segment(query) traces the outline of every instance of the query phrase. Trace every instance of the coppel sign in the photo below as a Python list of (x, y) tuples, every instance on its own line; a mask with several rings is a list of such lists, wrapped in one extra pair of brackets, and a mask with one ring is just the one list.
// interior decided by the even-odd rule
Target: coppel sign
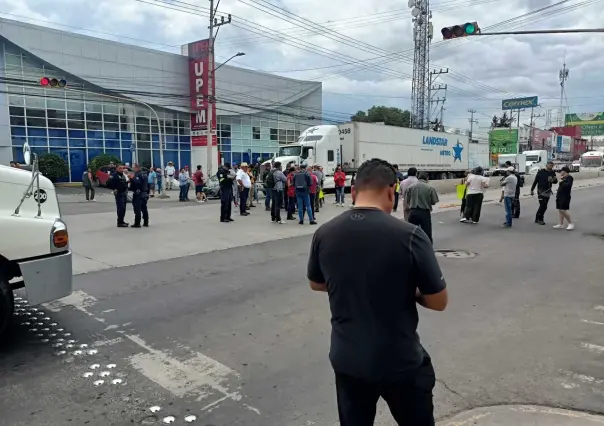
[(538, 99), (537, 95), (532, 97), (521, 98), (507, 99), (502, 101), (502, 110), (511, 110), (527, 108), (533, 108), (538, 106)]

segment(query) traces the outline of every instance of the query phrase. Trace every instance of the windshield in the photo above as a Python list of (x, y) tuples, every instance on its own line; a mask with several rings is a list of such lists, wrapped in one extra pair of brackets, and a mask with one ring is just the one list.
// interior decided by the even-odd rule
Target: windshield
[(582, 166), (585, 167), (601, 167), (602, 165), (602, 157), (597, 157), (593, 156), (595, 157), (583, 157), (581, 161)]
[(279, 150), (279, 155), (280, 157), (287, 156), (300, 156), (302, 150), (302, 146), (284, 146), (286, 147), (281, 147)]
[(539, 155), (527, 155), (526, 158), (527, 163), (528, 161), (532, 162), (536, 162), (540, 161), (540, 159)]

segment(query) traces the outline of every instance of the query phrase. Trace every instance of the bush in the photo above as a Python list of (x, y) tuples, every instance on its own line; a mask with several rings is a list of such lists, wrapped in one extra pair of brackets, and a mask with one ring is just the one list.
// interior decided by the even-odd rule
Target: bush
[(112, 162), (116, 165), (121, 162), (120, 158), (113, 155), (107, 154), (100, 154), (92, 159), (88, 165), (91, 169), (94, 176), (100, 167), (108, 165)]
[(39, 165), (39, 169), (42, 174), (53, 182), (55, 182), (63, 178), (67, 178), (69, 175), (69, 169), (68, 165), (64, 159), (60, 156), (56, 154), (51, 153), (40, 156), (38, 164)]

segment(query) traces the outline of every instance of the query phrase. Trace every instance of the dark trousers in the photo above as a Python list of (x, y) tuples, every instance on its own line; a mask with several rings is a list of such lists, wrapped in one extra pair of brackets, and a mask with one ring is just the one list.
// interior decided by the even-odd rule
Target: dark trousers
[(187, 200), (188, 198), (188, 190), (189, 188), (188, 184), (184, 184), (186, 185), (181, 185), (179, 189), (180, 189), (179, 198), (180, 201)]
[(293, 218), (294, 212), (295, 212), (296, 202), (297, 202), (295, 196), (291, 197), (287, 197), (288, 199), (288, 204), (287, 215), (288, 219)]
[(270, 208), (271, 204), (272, 189), (267, 189), (269, 188), (265, 189), (265, 208), (268, 209)]
[(544, 222), (544, 216), (547, 209), (550, 198), (551, 197), (538, 196), (539, 207), (536, 213), (535, 220), (537, 222)]
[(393, 207), (393, 211), (395, 211), (396, 212), (398, 207), (399, 201), (399, 195), (401, 195), (397, 192), (395, 192), (395, 198)]
[(317, 194), (315, 193), (310, 193), (310, 200), (311, 210), (313, 214), (313, 218), (315, 218), (316, 206), (316, 202)]
[(239, 193), (240, 202), (239, 204), (240, 210), (240, 214), (244, 215), (246, 213), (247, 207), (247, 200), (249, 195), (250, 189), (251, 188), (240, 188)]
[(147, 206), (148, 194), (144, 193), (138, 194), (134, 193), (132, 197), (132, 203), (135, 216), (135, 225), (140, 225), (141, 221), (141, 215), (144, 224), (148, 225), (149, 221), (149, 216)]
[(220, 192), (221, 202), (221, 213), (220, 220), (222, 221), (226, 220), (231, 219), (231, 213), (233, 197), (232, 188), (230, 186), (226, 188), (221, 188)]
[(117, 213), (117, 224), (119, 225), (125, 223), (124, 219), (126, 212), (127, 196), (127, 192), (122, 192), (124, 193), (117, 193), (115, 196), (116, 207)]
[(433, 243), (432, 232), (431, 211), (424, 209), (411, 209), (409, 213), (408, 222), (415, 225), (420, 227), (426, 234)]
[(273, 189), (271, 196), (272, 201), (271, 210), (271, 218), (273, 222), (277, 222), (281, 221), (281, 207), (283, 200), (283, 192)]
[(478, 222), (480, 218), (481, 210), (484, 197), (484, 194), (481, 193), (477, 194), (470, 194), (466, 195), (465, 204), (465, 208), (464, 217), (468, 220), (470, 220), (474, 222)]
[(95, 191), (93, 187), (91, 186), (86, 186), (85, 188), (86, 200), (93, 200), (95, 197)]
[(520, 216), (520, 204), (519, 195), (516, 195), (513, 200), (512, 207), (512, 214), (513, 218), (519, 218)]
[(336, 387), (339, 418), (341, 426), (373, 426), (376, 414), (376, 404), (381, 396), (388, 405), (392, 415), (399, 426), (434, 426), (433, 390), (435, 383), (435, 373), (429, 358), (426, 358), (421, 366), (407, 374), (408, 376), (398, 381), (381, 383), (369, 382), (349, 376), (336, 373)]

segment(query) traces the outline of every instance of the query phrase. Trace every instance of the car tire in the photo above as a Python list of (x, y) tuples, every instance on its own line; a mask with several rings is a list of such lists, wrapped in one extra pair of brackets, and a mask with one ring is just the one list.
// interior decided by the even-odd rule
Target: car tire
[(10, 327), (13, 319), (14, 309), (14, 296), (10, 285), (0, 270), (0, 342)]

